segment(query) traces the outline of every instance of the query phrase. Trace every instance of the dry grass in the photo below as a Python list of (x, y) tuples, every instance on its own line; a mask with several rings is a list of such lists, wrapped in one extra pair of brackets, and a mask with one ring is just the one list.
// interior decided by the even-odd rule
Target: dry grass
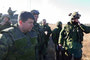
[(85, 60), (90, 60), (90, 34), (84, 34), (84, 38), (83, 45), (82, 51), (83, 49), (83, 55), (82, 59)]
[[(83, 49), (83, 55), (82, 60), (90, 60), (90, 33), (88, 34), (84, 34), (83, 46), (82, 51)], [(49, 24), (49, 25), (53, 31), (53, 29), (57, 26), (54, 24)]]

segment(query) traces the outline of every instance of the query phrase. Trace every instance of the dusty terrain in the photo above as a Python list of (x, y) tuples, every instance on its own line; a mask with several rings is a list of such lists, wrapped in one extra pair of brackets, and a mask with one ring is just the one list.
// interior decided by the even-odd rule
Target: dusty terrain
[[(82, 51), (83, 49), (83, 55), (82, 60), (90, 60), (90, 32), (89, 34), (85, 34), (84, 32), (84, 36), (83, 45)], [(51, 24), (48, 26), (50, 26), (52, 30), (57, 26), (55, 24)], [(51, 50), (52, 50), (52, 49), (51, 48)], [(53, 60), (53, 59), (52, 58), (52, 60)]]

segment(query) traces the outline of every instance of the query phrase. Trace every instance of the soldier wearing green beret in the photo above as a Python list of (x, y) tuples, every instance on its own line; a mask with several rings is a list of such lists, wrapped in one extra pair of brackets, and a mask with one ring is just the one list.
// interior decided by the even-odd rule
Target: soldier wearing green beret
[(83, 32), (88, 33), (90, 33), (90, 26), (86, 26), (80, 23), (78, 19), (79, 19), (81, 15), (77, 12), (74, 12), (71, 16), (71, 21), (67, 23), (67, 24), (64, 28), (64, 30), (63, 28), (60, 34), (58, 44), (59, 42), (59, 47), (63, 46), (65, 49), (66, 50), (65, 55), (66, 57), (63, 59), (67, 60), (71, 60), (72, 59), (77, 60), (81, 60), (82, 56), (82, 49), (83, 45), (82, 47), (83, 36), (84, 36)]

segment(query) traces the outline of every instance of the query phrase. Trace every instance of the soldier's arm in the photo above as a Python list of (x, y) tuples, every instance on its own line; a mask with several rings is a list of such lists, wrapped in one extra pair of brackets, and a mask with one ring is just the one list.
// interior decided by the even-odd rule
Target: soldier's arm
[(80, 24), (80, 28), (86, 33), (90, 33), (90, 26), (86, 26), (82, 24)]
[(8, 46), (6, 37), (2, 34), (0, 34), (0, 60), (6, 59), (4, 58), (7, 56), (8, 50)]
[(58, 44), (59, 44), (63, 45), (65, 36), (65, 29), (66, 28), (62, 29), (60, 33), (59, 38)]
[(57, 39), (56, 36), (56, 30), (55, 28), (52, 32), (52, 39), (55, 44)]
[(50, 27), (48, 27), (48, 38), (52, 32)]

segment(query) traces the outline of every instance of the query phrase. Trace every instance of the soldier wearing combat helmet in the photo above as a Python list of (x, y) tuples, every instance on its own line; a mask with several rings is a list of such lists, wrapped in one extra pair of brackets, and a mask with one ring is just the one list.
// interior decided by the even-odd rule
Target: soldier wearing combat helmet
[(5, 13), (2, 17), (2, 20), (0, 24), (0, 30), (10, 27), (11, 27), (11, 25), (10, 16), (6, 14)]
[(34, 16), (35, 20), (34, 23), (34, 27), (33, 28), (36, 32), (38, 37), (37, 40), (38, 40), (38, 44), (36, 48), (36, 53), (39, 55), (36, 56), (37, 60), (42, 60), (43, 59), (42, 55), (44, 54), (44, 31), (43, 30), (37, 22), (38, 18), (39, 18), (39, 14), (40, 14), (38, 10), (31, 10), (31, 12)]
[(58, 40), (59, 47), (63, 46), (65, 48), (66, 52), (65, 53), (66, 59), (64, 58), (66, 60), (71, 60), (72, 58), (72, 56), (74, 60), (81, 60), (82, 56), (82, 49), (83, 45), (82, 47), (83, 36), (84, 36), (83, 32), (88, 33), (90, 33), (90, 26), (86, 26), (80, 23), (78, 19), (80, 19), (80, 15), (81, 16), (78, 12), (74, 12), (71, 16), (71, 21), (67, 23), (67, 25), (63, 28), (65, 29), (62, 29), (61, 33), (60, 31), (59, 42)]
[(60, 60), (59, 50), (58, 52), (57, 48), (59, 36), (59, 34), (62, 28), (62, 22), (60, 21), (57, 22), (57, 26), (52, 32), (52, 38), (55, 45), (56, 56), (56, 60)]

